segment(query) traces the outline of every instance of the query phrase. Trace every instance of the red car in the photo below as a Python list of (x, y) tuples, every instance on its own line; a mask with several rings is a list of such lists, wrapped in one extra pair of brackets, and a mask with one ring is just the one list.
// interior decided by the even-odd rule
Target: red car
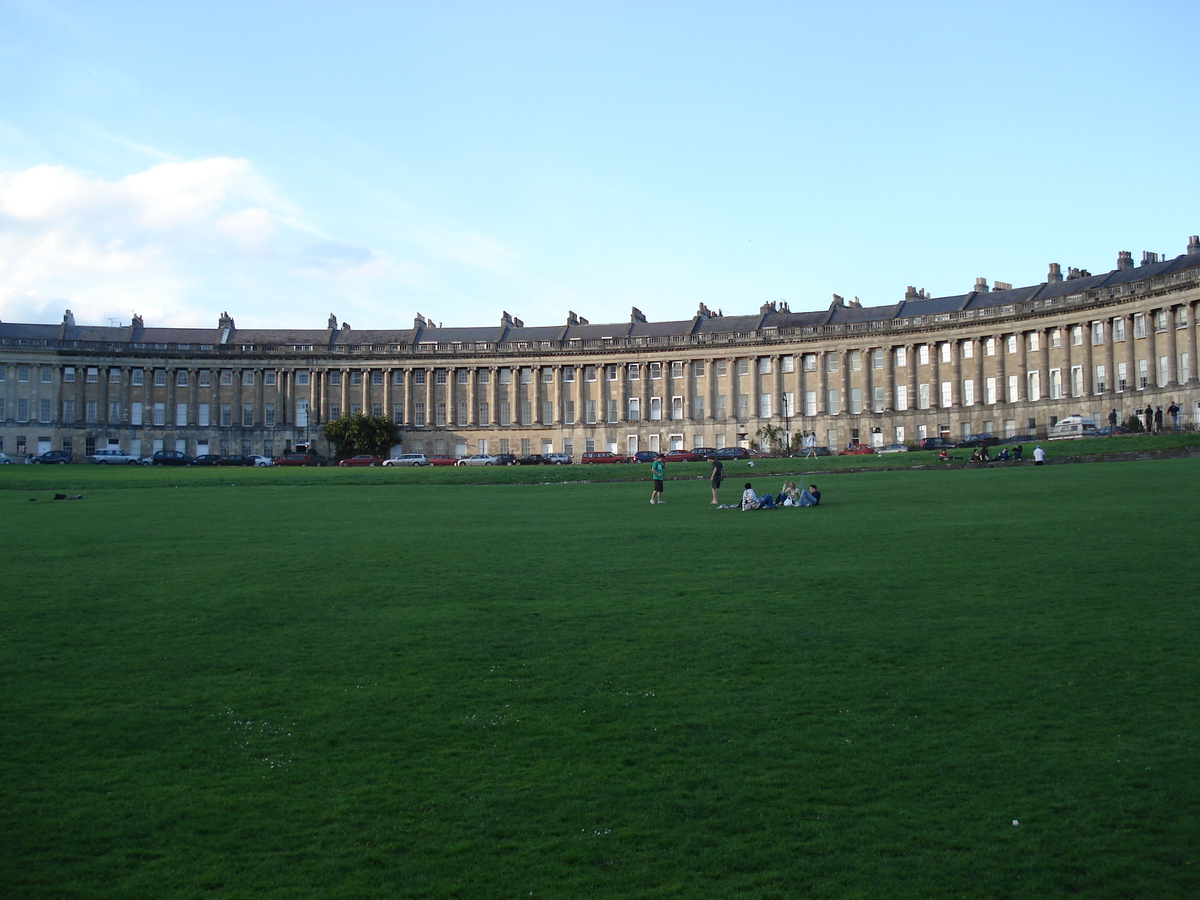
[(339, 467), (360, 467), (358, 466), (373, 467), (380, 466), (384, 463), (384, 458), (377, 456), (366, 454), (362, 454), (351, 458), (344, 459), (338, 463)]
[(872, 455), (876, 452), (872, 446), (857, 443), (852, 443), (845, 450), (840, 451), (838, 455)]
[(427, 455), (427, 460), (434, 466), (454, 466), (458, 461), (456, 458), (444, 455)]
[(667, 452), (663, 456), (663, 460), (668, 463), (679, 462), (701, 461), (705, 458), (691, 451), (683, 450), (672, 450)]
[(593, 451), (584, 453), (581, 460), (581, 464), (622, 464), (626, 463), (626, 458), (615, 454), (609, 451)]

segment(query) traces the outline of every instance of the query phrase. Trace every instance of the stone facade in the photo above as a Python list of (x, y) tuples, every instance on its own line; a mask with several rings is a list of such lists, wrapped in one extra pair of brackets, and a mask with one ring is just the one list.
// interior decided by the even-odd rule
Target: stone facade
[(793, 312), (784, 304), (767, 303), (753, 316), (725, 316), (701, 307), (691, 320), (652, 324), (635, 308), (628, 323), (593, 325), (571, 312), (565, 325), (530, 327), (505, 312), (498, 327), (442, 328), (418, 314), (411, 330), (357, 331), (331, 317), (325, 330), (241, 330), (227, 313), (214, 329), (147, 328), (138, 316), (126, 327), (77, 326), (69, 310), (58, 325), (0, 323), (0, 449), (17, 459), (51, 449), (68, 449), (78, 459), (109, 445), (144, 456), (158, 449), (275, 455), (310, 441), (323, 452), (322, 422), (355, 411), (392, 416), (402, 427), (404, 451), (445, 454), (616, 451), (756, 444), (764, 426), (786, 435), (815, 432), (817, 443), (835, 448), (853, 440), (878, 444), (989, 431), (999, 436), (1044, 435), (1052, 422), (1071, 414), (1093, 415), (1102, 426), (1114, 407), (1122, 420), (1146, 406), (1181, 406), (1185, 428), (1200, 422), (1196, 316), (1200, 295), (1200, 240), (1193, 236), (1184, 255), (1165, 261), (1148, 252), (1139, 266), (1123, 251), (1114, 270), (1101, 276), (1052, 264), (1045, 283), (1020, 289), (979, 279), (971, 292), (937, 299), (911, 288), (899, 304), (868, 309), (837, 296), (826, 311)]

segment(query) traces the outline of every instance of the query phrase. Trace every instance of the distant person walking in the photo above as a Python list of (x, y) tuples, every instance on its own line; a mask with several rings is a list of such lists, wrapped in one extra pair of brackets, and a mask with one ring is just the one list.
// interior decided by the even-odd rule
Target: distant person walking
[(1173, 430), (1179, 431), (1180, 412), (1180, 408), (1173, 399), (1167, 410), (1168, 413), (1171, 417), (1173, 426)]
[(1044, 464), (1045, 460), (1045, 453), (1040, 445), (1035, 447), (1034, 454), (1035, 465), (1040, 466)]
[(723, 480), (723, 465), (721, 461), (715, 457), (711, 459), (712, 465), (712, 470), (710, 474), (710, 483), (712, 491), (712, 505), (719, 505), (718, 492)]
[(664, 503), (663, 494), (665, 469), (665, 465), (663, 459), (663, 454), (659, 453), (655, 458), (651, 465), (653, 485), (652, 495), (650, 499), (650, 504)]

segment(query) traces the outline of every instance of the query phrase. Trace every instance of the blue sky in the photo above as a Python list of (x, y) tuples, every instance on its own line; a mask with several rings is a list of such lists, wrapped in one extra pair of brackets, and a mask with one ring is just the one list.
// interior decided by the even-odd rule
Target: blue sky
[(1107, 272), (1121, 249), (1178, 255), (1200, 227), (1199, 3), (1018, 3), (494, 2), (140, 2), (0, 0), (0, 320), (55, 323), (69, 306), (81, 324), (125, 323), (138, 311), (149, 325), (212, 325), (226, 309), (242, 327), (323, 327), (330, 312), (357, 328), (409, 328), (417, 312), (449, 326), (493, 324), (506, 310), (531, 325), (563, 324), (570, 309), (594, 322), (626, 322), (634, 305), (655, 321), (691, 318), (700, 302), (730, 314), (751, 313), (766, 301), (787, 300), (794, 310), (823, 309), (835, 292), (869, 306), (895, 303), (910, 284), (939, 296), (970, 291), (977, 276), (1022, 285), (1043, 281), (1049, 262)]

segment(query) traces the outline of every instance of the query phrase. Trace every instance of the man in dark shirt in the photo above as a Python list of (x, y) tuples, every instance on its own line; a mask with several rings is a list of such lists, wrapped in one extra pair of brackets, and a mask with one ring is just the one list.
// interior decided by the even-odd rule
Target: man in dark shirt
[(801, 492), (800, 497), (800, 506), (815, 506), (819, 505), (821, 494), (815, 484), (810, 484), (807, 490)]

